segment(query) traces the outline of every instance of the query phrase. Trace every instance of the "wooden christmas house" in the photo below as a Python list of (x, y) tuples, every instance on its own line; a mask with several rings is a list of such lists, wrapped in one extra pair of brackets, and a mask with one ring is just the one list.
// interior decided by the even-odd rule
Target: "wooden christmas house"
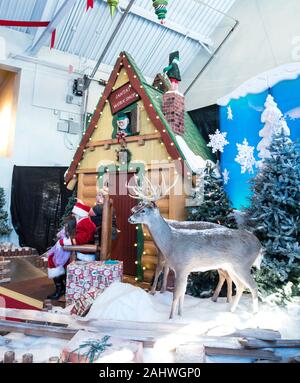
[[(156, 83), (149, 85), (129, 53), (122, 52), (118, 58), (107, 84), (65, 177), (69, 189), (77, 188), (78, 197), (90, 206), (94, 206), (97, 188), (101, 188), (104, 182), (108, 182), (116, 213), (118, 226), (121, 232), (111, 258), (124, 260), (124, 274), (137, 276), (147, 281), (151, 281), (157, 261), (157, 251), (146, 229), (129, 224), (130, 209), (138, 202), (129, 197), (125, 184), (135, 173), (140, 177), (145, 175), (152, 179), (161, 179), (163, 174), (168, 183), (172, 183), (175, 178), (182, 184), (188, 180), (210, 159), (210, 153), (202, 136), (184, 108), (184, 96), (177, 92), (166, 91)], [(168, 219), (184, 220), (186, 215), (187, 187), (180, 193), (171, 192), (158, 202), (162, 215)]]

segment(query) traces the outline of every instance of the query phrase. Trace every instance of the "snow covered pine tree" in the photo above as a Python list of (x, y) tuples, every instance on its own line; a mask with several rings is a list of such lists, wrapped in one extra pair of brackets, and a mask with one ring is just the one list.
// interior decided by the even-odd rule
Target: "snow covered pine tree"
[(270, 157), (270, 153), (268, 149), (271, 143), (272, 139), (274, 133), (279, 134), (283, 129), (283, 133), (287, 136), (290, 136), (290, 131), (284, 118), (282, 113), (271, 95), (268, 95), (265, 104), (264, 103), (265, 109), (261, 116), (261, 120), (264, 125), (263, 129), (260, 130), (259, 135), (262, 139), (259, 143), (257, 147), (258, 153), (259, 151), (258, 157), (263, 160)]
[(4, 189), (0, 187), (0, 238), (9, 234), (10, 234), (11, 230), (8, 224), (8, 213), (4, 210), (5, 202), (5, 198)]
[(261, 269), (256, 274), (256, 280), (259, 286), (261, 297), (267, 297), (281, 304), (293, 295), (299, 295), (300, 289), (300, 248), (299, 244), (300, 234), (300, 157), (299, 146), (292, 142), (282, 130), (280, 134), (274, 134), (271, 144), (268, 148), (270, 155), (264, 159), (263, 165), (257, 175), (252, 181), (253, 194), (250, 207), (247, 212), (254, 233), (259, 239), (266, 250)]
[(188, 208), (189, 215), (188, 218), (189, 221), (203, 221), (221, 224), (230, 228), (238, 228), (233, 214), (233, 210), (224, 188), (224, 181), (215, 171), (214, 167), (208, 165), (204, 170), (204, 199), (202, 204), (197, 207)]
[[(188, 208), (188, 221), (203, 221), (221, 224), (230, 228), (237, 228), (237, 224), (235, 220), (232, 207), (225, 191), (223, 179), (216, 173), (214, 167), (208, 165), (204, 171), (204, 200), (200, 206)], [(214, 271), (209, 271), (204, 273), (191, 273), (188, 279), (187, 290), (188, 294), (198, 297), (206, 297), (211, 296), (218, 282), (218, 274)], [(222, 291), (221, 296), (224, 296), (224, 291)]]

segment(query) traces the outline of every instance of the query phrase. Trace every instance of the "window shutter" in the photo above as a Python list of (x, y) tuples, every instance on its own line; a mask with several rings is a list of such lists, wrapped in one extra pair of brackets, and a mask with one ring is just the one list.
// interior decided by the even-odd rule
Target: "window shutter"
[(137, 105), (131, 112), (131, 129), (133, 134), (139, 134), (140, 130), (140, 112), (139, 105)]

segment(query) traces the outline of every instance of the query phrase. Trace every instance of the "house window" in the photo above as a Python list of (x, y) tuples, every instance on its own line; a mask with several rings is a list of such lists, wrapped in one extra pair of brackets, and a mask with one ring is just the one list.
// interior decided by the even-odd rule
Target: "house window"
[(128, 136), (138, 135), (140, 132), (140, 128), (139, 107), (137, 103), (130, 106), (120, 111), (113, 116), (113, 122), (112, 120), (113, 129), (112, 138), (116, 138), (118, 132), (124, 132)]
[(14, 139), (15, 127), (15, 116), (17, 100), (19, 82), (19, 78), (18, 73), (0, 68), (0, 157), (8, 157), (12, 155), (12, 151)]

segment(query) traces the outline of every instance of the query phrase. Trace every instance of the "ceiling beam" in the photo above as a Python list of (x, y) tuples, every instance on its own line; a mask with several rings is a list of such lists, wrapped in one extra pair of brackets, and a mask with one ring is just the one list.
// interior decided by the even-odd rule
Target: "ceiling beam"
[[(52, 20), (58, 5), (58, 3), (46, 1), (45, 4), (44, 8), (40, 16), (35, 19), (39, 20)], [(31, 30), (34, 37), (32, 44), (32, 46), (35, 44), (43, 32), (43, 28), (30, 28), (30, 32)]]
[(35, 55), (38, 53), (42, 46), (46, 44), (46, 43), (49, 39), (52, 32), (57, 28), (59, 24), (63, 19), (70, 11), (76, 2), (78, 0), (65, 0), (62, 5), (57, 12), (54, 17), (51, 21), (46, 29), (45, 29), (36, 42), (33, 43), (33, 44), (26, 53), (30, 55)]
[[(204, 44), (208, 46), (212, 46), (213, 42), (211, 39), (204, 36), (181, 25), (167, 19), (163, 27), (178, 33), (198, 42), (201, 44)], [(157, 24), (161, 25), (154, 12), (150, 12), (143, 8), (136, 5), (133, 5), (130, 10), (130, 14), (131, 13), (138, 16)], [(128, 0), (120, 0), (119, 7), (122, 9), (126, 9), (128, 4)], [(108, 0), (103, 0), (106, 1)]]

